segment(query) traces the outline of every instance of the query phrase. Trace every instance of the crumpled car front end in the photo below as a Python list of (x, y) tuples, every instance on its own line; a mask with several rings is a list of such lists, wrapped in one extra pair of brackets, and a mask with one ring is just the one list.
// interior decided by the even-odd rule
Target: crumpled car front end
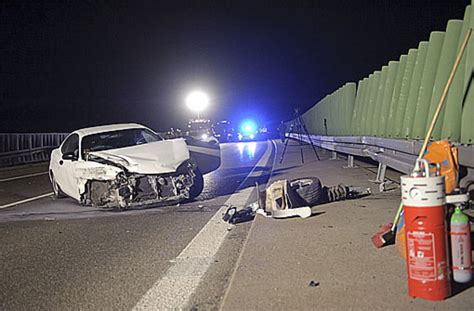
[(183, 140), (177, 139), (130, 147), (102, 152), (92, 152), (87, 155), (87, 159), (76, 171), (80, 186), (80, 203), (102, 208), (119, 208), (123, 209), (141, 206), (159, 205), (165, 203), (176, 203), (196, 196), (202, 191), (202, 176), (195, 162), (189, 158), (189, 152)]
[(86, 181), (84, 185), (84, 191), (81, 196), (81, 204), (90, 205), (97, 207), (110, 207), (129, 208), (137, 206), (154, 205), (161, 203), (175, 203), (190, 198), (191, 190), (195, 182), (196, 175), (194, 166), (190, 161), (183, 164), (183, 169), (178, 172), (169, 174), (153, 175), (124, 172), (119, 172), (113, 180), (107, 180), (91, 179)]

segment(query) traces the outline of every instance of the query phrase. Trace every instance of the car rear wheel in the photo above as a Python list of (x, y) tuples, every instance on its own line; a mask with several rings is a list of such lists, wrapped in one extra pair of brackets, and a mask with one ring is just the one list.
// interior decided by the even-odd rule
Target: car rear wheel
[(52, 186), (54, 194), (56, 198), (63, 198), (67, 196), (64, 193), (61, 189), (59, 185), (56, 181), (53, 173), (52, 172), (50, 173)]

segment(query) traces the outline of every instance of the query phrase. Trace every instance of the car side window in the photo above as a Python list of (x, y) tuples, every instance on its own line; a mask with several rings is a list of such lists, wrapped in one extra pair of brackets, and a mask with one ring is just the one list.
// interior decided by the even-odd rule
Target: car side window
[(74, 153), (77, 157), (79, 153), (79, 138), (78, 134), (73, 134), (67, 138), (64, 142), (61, 148), (61, 153), (63, 154), (70, 153)]

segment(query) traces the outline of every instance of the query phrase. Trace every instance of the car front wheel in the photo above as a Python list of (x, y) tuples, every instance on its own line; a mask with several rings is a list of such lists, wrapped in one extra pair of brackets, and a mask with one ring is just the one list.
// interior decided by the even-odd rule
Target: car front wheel
[(53, 191), (56, 198), (62, 198), (67, 197), (61, 189), (59, 185), (56, 181), (53, 173), (51, 172), (50, 174)]
[(196, 167), (194, 171), (195, 176), (193, 179), (193, 184), (190, 189), (189, 194), (189, 199), (193, 199), (197, 197), (202, 191), (204, 187), (204, 182), (203, 175), (199, 169), (199, 168)]

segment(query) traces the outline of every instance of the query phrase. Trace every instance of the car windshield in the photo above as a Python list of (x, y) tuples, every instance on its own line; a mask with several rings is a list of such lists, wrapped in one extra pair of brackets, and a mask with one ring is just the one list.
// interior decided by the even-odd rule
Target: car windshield
[(84, 158), (86, 153), (94, 151), (100, 151), (120, 148), (139, 145), (159, 141), (163, 139), (160, 136), (150, 130), (142, 128), (134, 128), (132, 129), (127, 129), (93, 134), (83, 137), (82, 142), (82, 154)]

